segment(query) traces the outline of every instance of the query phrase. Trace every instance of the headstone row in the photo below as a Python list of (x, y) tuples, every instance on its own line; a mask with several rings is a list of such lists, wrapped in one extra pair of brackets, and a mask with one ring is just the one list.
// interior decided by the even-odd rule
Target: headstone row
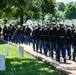
[[(0, 54), (0, 71), (5, 71), (6, 67), (5, 66), (5, 56), (8, 56), (9, 54), (9, 49), (8, 44), (5, 44), (4, 47), (4, 54)], [(19, 51), (18, 55), (19, 57), (23, 57), (24, 55), (24, 47), (20, 46), (19, 47)]]

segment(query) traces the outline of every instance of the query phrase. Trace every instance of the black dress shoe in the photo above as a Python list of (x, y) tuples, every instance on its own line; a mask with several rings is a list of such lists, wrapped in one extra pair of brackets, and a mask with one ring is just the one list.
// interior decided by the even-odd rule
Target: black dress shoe
[(60, 59), (56, 59), (56, 61), (60, 62)]
[(64, 58), (64, 63), (66, 63), (66, 58)]
[(75, 58), (73, 58), (74, 63), (75, 62)]
[(69, 56), (69, 60), (71, 60), (71, 56)]

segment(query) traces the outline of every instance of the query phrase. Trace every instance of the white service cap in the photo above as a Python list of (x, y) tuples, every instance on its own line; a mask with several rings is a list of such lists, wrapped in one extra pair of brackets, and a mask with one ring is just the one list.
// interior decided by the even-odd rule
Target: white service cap
[(54, 25), (57, 23), (53, 22), (51, 23)]
[(59, 24), (64, 25), (64, 22), (62, 21), (60, 22), (59, 23)]

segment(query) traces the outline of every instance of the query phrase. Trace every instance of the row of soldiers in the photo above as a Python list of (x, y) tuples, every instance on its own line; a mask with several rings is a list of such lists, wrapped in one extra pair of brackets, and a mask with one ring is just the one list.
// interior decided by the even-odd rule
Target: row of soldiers
[[(71, 45), (73, 48), (73, 54), (72, 52), (73, 56), (73, 61), (75, 61), (76, 53), (76, 31), (73, 26), (72, 28), (70, 25), (71, 24), (66, 24), (66, 28), (65, 29), (64, 24), (62, 21), (59, 25), (61, 26), (59, 27), (57, 27), (57, 25), (54, 21), (52, 24), (52, 27), (49, 26), (49, 24), (43, 25), (41, 26), (37, 25), (39, 26), (34, 26), (32, 31), (28, 26), (22, 26), (24, 25), (19, 26), (13, 25), (8, 26), (4, 26), (3, 31), (4, 40), (9, 41), (16, 43), (24, 43), (28, 44), (29, 43), (30, 45), (31, 38), (32, 36), (33, 50), (37, 52), (38, 52), (38, 49), (40, 49), (40, 53), (42, 54), (42, 50), (47, 57), (47, 53), (49, 52), (49, 54), (53, 60), (54, 56), (54, 51), (56, 54), (56, 60), (60, 62), (60, 60), (61, 54), (64, 60), (64, 63), (66, 63), (66, 55), (70, 56), (69, 57), (70, 60), (71, 58)], [(67, 55), (66, 53), (67, 51)]]
[[(69, 25), (71, 24), (66, 24), (66, 28), (64, 25), (64, 22), (61, 22), (59, 23), (60, 27), (57, 27), (57, 25), (54, 21), (52, 24), (52, 27), (49, 26), (49, 24), (45, 25), (44, 27), (44, 25), (40, 26), (35, 26), (33, 29), (32, 35), (33, 39), (33, 50), (37, 52), (38, 52), (39, 48), (40, 50), (41, 55), (43, 50), (45, 52), (43, 53), (47, 56), (48, 51), (49, 53), (49, 54), (53, 60), (54, 56), (54, 51), (56, 54), (56, 61), (60, 62), (60, 57), (62, 56), (64, 63), (66, 63), (66, 58), (67, 56), (65, 55), (68, 55), (69, 59), (70, 60), (72, 56), (73, 55), (73, 61), (75, 61), (76, 53), (76, 30), (74, 29), (75, 27)], [(72, 46), (73, 48), (73, 50), (72, 50), (71, 49)], [(71, 52), (73, 54), (71, 55)], [(72, 52), (70, 51), (73, 51), (73, 53)]]
[(3, 32), (4, 40), (12, 42), (17, 44), (18, 42), (19, 44), (22, 43), (30, 44), (31, 38), (31, 34), (30, 36), (31, 32), (31, 29), (27, 26), (20, 25), (22, 26), (18, 25), (12, 25), (8, 26), (4, 25)]

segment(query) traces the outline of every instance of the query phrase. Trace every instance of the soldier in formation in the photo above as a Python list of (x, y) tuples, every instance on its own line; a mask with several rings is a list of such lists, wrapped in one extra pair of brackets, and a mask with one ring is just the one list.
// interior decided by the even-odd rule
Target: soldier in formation
[[(53, 22), (51, 28), (49, 23), (45, 24), (44, 23), (41, 27), (39, 24), (35, 26), (33, 26), (33, 30), (32, 30), (27, 26), (20, 25), (16, 26), (18, 25), (13, 25), (7, 26), (5, 25), (3, 29), (3, 32), (4, 40), (12, 42), (17, 44), (18, 42), (18, 44), (23, 43), (21, 44), (25, 43), (27, 45), (28, 43), (29, 45), (31, 41), (30, 37), (31, 39), (31, 35), (32, 36), (33, 50), (37, 52), (41, 52), (39, 53), (46, 55), (44, 56), (48, 56), (49, 55), (53, 60), (55, 57), (56, 61), (60, 62), (61, 56), (63, 59), (63, 61), (65, 64), (68, 56), (69, 61), (71, 58), (73, 54), (73, 62), (74, 60), (75, 62), (76, 52), (76, 31), (75, 27), (70, 25), (71, 24), (65, 24), (64, 26), (64, 22), (60, 22), (59, 24), (59, 28), (55, 22)], [(73, 53), (71, 51), (72, 47), (73, 49)], [(31, 34), (32, 32), (32, 35)]]
[(31, 37), (30, 33), (31, 35), (31, 29), (29, 27), (21, 25), (22, 26), (18, 25), (12, 25), (8, 26), (4, 25), (3, 32), (4, 40), (14, 43), (17, 43), (15, 44), (19, 43), (18, 44), (23, 43), (29, 44), (28, 43), (30, 44), (31, 40), (30, 37)]
[(52, 27), (48, 26), (50, 25), (48, 24), (40, 26), (35, 26), (33, 30), (32, 37), (33, 35), (33, 47), (34, 51), (37, 51), (37, 53), (39, 49), (41, 54), (43, 53), (45, 53), (43, 54), (47, 56), (49, 52), (49, 57), (50, 55), (52, 59), (56, 58), (56, 61), (60, 62), (61, 55), (63, 59), (64, 64), (65, 62), (66, 64), (66, 57), (67, 59), (67, 56), (70, 61), (72, 54), (71, 56), (72, 51), (71, 53), (71, 48), (72, 46), (74, 50), (73, 53), (73, 61), (75, 61), (76, 51), (76, 31), (75, 31), (73, 26), (72, 28), (70, 24), (65, 24), (65, 25), (64, 27), (64, 22), (60, 22), (59, 25), (59, 27), (57, 27), (57, 25), (54, 21), (52, 24)]

